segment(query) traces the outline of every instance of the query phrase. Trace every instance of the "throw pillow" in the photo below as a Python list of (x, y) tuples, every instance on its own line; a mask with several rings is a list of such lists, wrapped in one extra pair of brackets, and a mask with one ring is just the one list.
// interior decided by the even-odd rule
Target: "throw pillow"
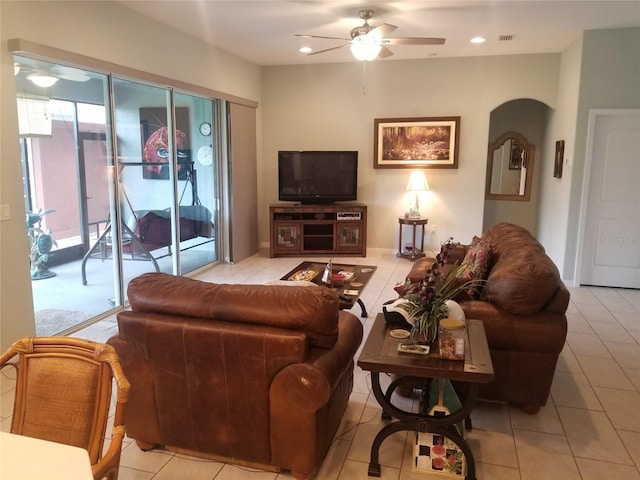
[(471, 243), (469, 245), (466, 253), (461, 264), (461, 268), (457, 275), (461, 280), (466, 281), (473, 279), (473, 270), (478, 247), (480, 240), (478, 236), (474, 236)]
[[(490, 245), (482, 241), (479, 237), (474, 236), (466, 255), (462, 263), (462, 268), (458, 275), (461, 281), (465, 282), (473, 280), (485, 280), (487, 276), (491, 257), (491, 252)], [(468, 292), (471, 297), (475, 297), (480, 291), (478, 285), (470, 288)]]

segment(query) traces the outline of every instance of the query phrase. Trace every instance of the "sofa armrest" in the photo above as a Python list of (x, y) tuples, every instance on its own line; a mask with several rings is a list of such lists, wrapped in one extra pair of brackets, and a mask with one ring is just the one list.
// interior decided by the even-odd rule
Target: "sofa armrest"
[(272, 416), (275, 409), (283, 408), (282, 413), (289, 415), (292, 408), (304, 411), (315, 411), (322, 407), (328, 400), (334, 388), (348, 367), (359, 347), (363, 337), (363, 328), (361, 323), (353, 314), (340, 310), (338, 333), (338, 340), (332, 349), (311, 348), (306, 362), (292, 364), (282, 369), (274, 378), (270, 387), (270, 400), (272, 407)]
[[(272, 461), (286, 466), (295, 472), (310, 472), (324, 456), (338, 427), (353, 387), (354, 358), (363, 336), (363, 328), (359, 319), (349, 312), (341, 311), (339, 319), (339, 338), (332, 349), (311, 348), (307, 362), (290, 365), (282, 369), (272, 381), (269, 392), (270, 410), (270, 431), (272, 455)], [(316, 451), (312, 453), (300, 448), (301, 445), (316, 445)]]
[(520, 315), (511, 313), (505, 310), (498, 305), (483, 301), (472, 300), (460, 303), (467, 319), (477, 319), (483, 321), (484, 327), (490, 350), (496, 350), (558, 354), (563, 348), (567, 332), (567, 322), (564, 314), (548, 310), (542, 310), (532, 315)]

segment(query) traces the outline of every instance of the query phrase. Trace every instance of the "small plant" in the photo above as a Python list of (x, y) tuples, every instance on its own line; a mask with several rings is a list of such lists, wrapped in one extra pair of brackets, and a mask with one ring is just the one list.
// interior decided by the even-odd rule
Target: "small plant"
[(31, 243), (30, 259), (31, 269), (31, 278), (35, 280), (47, 278), (57, 275), (50, 270), (46, 264), (51, 254), (51, 250), (58, 245), (51, 235), (51, 229), (45, 231), (41, 228), (41, 224), (43, 216), (56, 211), (52, 209), (47, 210), (39, 209), (40, 210), (27, 212), (26, 217), (26, 222), (29, 236)]
[(462, 280), (463, 274), (469, 266), (465, 263), (452, 265), (443, 272), (442, 268), (448, 263), (449, 252), (453, 247), (453, 238), (451, 237), (446, 241), (442, 243), (441, 250), (432, 266), (427, 270), (424, 278), (415, 284), (408, 280), (406, 284), (405, 302), (398, 306), (408, 312), (412, 324), (411, 337), (414, 341), (418, 338), (425, 338), (427, 343), (435, 341), (440, 320), (448, 315), (447, 301), (452, 300), (463, 291), (482, 284), (484, 280)]

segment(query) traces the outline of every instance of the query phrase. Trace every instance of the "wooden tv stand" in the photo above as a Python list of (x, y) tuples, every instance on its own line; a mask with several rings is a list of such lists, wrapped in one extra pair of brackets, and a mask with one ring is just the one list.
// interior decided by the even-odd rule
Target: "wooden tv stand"
[(274, 204), (270, 206), (269, 216), (270, 220), (270, 257), (287, 256), (297, 256), (304, 254), (357, 255), (366, 256), (367, 209), (366, 205), (354, 203), (318, 205), (297, 204)]

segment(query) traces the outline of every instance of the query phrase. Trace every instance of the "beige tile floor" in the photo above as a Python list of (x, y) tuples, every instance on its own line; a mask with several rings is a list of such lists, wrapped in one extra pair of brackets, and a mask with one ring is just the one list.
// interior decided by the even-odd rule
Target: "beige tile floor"
[[(473, 430), (468, 437), (477, 462), (477, 478), (483, 480), (640, 480), (640, 290), (581, 287), (571, 289), (571, 301), (568, 313), (569, 331), (566, 344), (558, 363), (550, 397), (546, 406), (537, 415), (528, 415), (507, 406), (493, 403), (480, 403), (472, 413)], [(366, 480), (371, 442), (384, 423), (381, 412), (370, 389), (370, 377), (356, 366), (354, 391), (337, 436), (316, 478), (320, 480)], [(163, 451), (141, 452), (132, 441), (124, 445), (119, 480), (211, 480), (284, 480), (290, 476), (253, 470)], [(361, 297), (370, 312), (369, 318), (362, 319), (366, 335), (383, 302), (395, 297), (392, 287), (402, 280), (412, 264), (387, 252), (368, 251), (367, 258), (339, 258), (340, 262), (377, 265), (377, 270)], [(233, 265), (220, 265), (196, 275), (200, 279), (224, 283), (262, 283), (279, 278), (300, 262), (300, 258), (272, 259), (259, 255)], [(383, 480), (426, 479), (430, 476), (410, 472), (413, 435), (397, 432), (384, 441), (380, 454)], [(74, 335), (101, 341), (107, 340), (116, 330), (115, 320), (106, 319)], [(0, 410), (0, 430), (9, 430), (12, 390), (3, 382)], [(352, 313), (360, 315), (357, 305)]]

